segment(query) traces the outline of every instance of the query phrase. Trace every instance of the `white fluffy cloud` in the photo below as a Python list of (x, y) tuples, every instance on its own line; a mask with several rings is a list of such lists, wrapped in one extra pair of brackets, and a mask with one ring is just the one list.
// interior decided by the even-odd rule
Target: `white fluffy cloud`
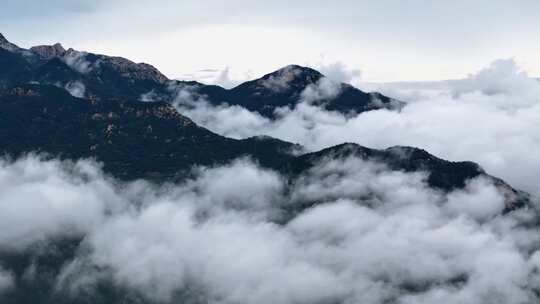
[[(532, 223), (536, 214), (535, 207), (502, 216), (501, 194), (485, 180), (472, 180), (466, 189), (446, 194), (429, 189), (425, 183), (425, 174), (390, 171), (382, 165), (351, 158), (342, 161), (328, 160), (317, 165), (284, 191), (287, 181), (276, 173), (259, 168), (248, 160), (238, 160), (223, 167), (195, 169), (194, 178), (179, 184), (156, 186), (143, 181), (121, 184), (104, 177), (94, 163), (84, 161), (73, 164), (28, 158), (13, 162), (4, 162), (0, 170), (0, 186), (10, 191), (0, 197), (1, 230), (0, 247), (18, 251), (21, 246), (70, 233), (85, 235), (84, 250), (73, 260), (67, 262), (58, 280), (58, 290), (68, 289), (76, 296), (78, 288), (92, 288), (93, 283), (103, 277), (111, 277), (114, 283), (159, 301), (169, 301), (181, 295), (195, 301), (218, 303), (364, 303), (439, 303), (443, 298), (446, 303), (521, 303), (535, 301), (533, 290), (539, 287), (538, 231)], [(306, 202), (319, 202), (306, 210), (299, 207)]]
[(104, 179), (96, 165), (87, 161), (83, 161), (70, 165), (55, 161), (43, 162), (34, 157), (29, 157), (13, 163), (0, 162), (0, 197), (0, 248), (19, 249), (33, 243), (55, 235), (67, 236), (80, 234), (99, 224), (103, 219), (103, 214), (124, 205), (123, 200), (115, 194), (115, 188)]
[(355, 84), (360, 82), (362, 74), (361, 70), (347, 67), (344, 63), (338, 61), (336, 62), (326, 63), (322, 62), (318, 63), (314, 68), (330, 79), (336, 82), (342, 83), (346, 83)]

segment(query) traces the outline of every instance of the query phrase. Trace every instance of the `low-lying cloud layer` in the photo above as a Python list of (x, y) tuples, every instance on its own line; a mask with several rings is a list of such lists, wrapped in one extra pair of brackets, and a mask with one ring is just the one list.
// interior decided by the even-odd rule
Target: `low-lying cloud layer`
[[(536, 177), (540, 167), (540, 136), (540, 82), (531, 78), (511, 60), (500, 60), (463, 80), (448, 82), (445, 90), (424, 92), (420, 90), (413, 92), (394, 91), (390, 94), (409, 103), (401, 112), (384, 110), (370, 111), (350, 118), (311, 105), (311, 98), (306, 98), (293, 110), (280, 108), (278, 120), (272, 121), (237, 106), (212, 106), (204, 101), (204, 97), (194, 96), (184, 89), (177, 99), (180, 111), (198, 123), (222, 135), (238, 138), (264, 134), (304, 145), (311, 151), (346, 142), (355, 142), (372, 148), (384, 148), (396, 145), (405, 145), (423, 148), (440, 157), (452, 160), (470, 160), (480, 163), (489, 173), (503, 178), (515, 186), (535, 194), (540, 194)], [(337, 79), (351, 79), (351, 73), (338, 72), (344, 68), (337, 65), (330, 68)]]
[(9, 272), (1, 268), (0, 269), (0, 296), (2, 296), (4, 292), (13, 288), (14, 284), (13, 275)]
[[(324, 161), (289, 185), (285, 177), (242, 159), (221, 167), (195, 169), (195, 178), (182, 183), (157, 186), (144, 181), (123, 184), (105, 176), (95, 163), (87, 161), (72, 163), (46, 161), (31, 156), (14, 162), (2, 161), (0, 168), (0, 206), (0, 249), (15, 252), (27, 249), (34, 243), (56, 240), (60, 237), (85, 236), (80, 249), (74, 259), (66, 261), (60, 274), (55, 278), (57, 291), (69, 291), (71, 296), (93, 289), (101, 279), (110, 278), (112, 283), (152, 300), (167, 301), (180, 297), (193, 303), (438, 303), (522, 303), (538, 301), (540, 257), (538, 228), (534, 224), (535, 206), (502, 216), (503, 198), (492, 184), (482, 179), (472, 180), (465, 189), (446, 194), (428, 188), (425, 183), (426, 174), (391, 171), (382, 165), (353, 158)], [(5, 269), (0, 275), (0, 282), (13, 282), (8, 265), (2, 265)]]

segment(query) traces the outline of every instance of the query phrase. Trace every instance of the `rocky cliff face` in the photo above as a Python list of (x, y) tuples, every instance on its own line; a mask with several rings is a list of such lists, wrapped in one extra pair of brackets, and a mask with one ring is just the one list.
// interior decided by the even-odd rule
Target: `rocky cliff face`
[(58, 57), (60, 58), (65, 55), (66, 51), (60, 43), (57, 43), (53, 45), (43, 45), (31, 47), (30, 50), (41, 57), (46, 60), (49, 60), (53, 58)]
[[(74, 81), (84, 88), (85, 96), (96, 98), (122, 97), (135, 100), (146, 91), (164, 87), (168, 79), (153, 66), (143, 63), (135, 63), (125, 58), (109, 56), (78, 51), (71, 48), (66, 50), (61, 44), (34, 46), (27, 50), (11, 43), (2, 35), (0, 39), (0, 47), (3, 51), (0, 55), (0, 67), (5, 69), (9, 66), (21, 76), (16, 79), (10, 76), (4, 77), (0, 74), (0, 80), (4, 85), (34, 82), (38, 83), (55, 85), (61, 87), (71, 86)], [(11, 62), (22, 62), (18, 66), (6, 63), (2, 64), (9, 56)]]

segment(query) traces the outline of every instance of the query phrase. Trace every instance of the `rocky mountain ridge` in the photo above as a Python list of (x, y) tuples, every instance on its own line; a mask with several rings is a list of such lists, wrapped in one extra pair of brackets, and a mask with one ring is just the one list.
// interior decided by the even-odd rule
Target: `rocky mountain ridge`
[[(100, 98), (123, 98), (128, 100), (159, 101), (171, 102), (176, 99), (179, 88), (188, 88), (195, 94), (202, 97), (213, 105), (227, 104), (240, 106), (269, 118), (273, 118), (277, 109), (284, 107), (294, 108), (298, 103), (307, 101), (331, 111), (337, 111), (344, 114), (351, 114), (384, 108), (397, 111), (405, 104), (378, 93), (367, 93), (347, 84), (333, 82), (316, 70), (296, 65), (290, 65), (255, 80), (249, 81), (229, 90), (218, 86), (193, 82), (173, 80), (169, 79), (153, 66), (145, 63), (135, 63), (127, 59), (79, 51), (70, 48), (66, 50), (61, 44), (34, 46), (27, 50), (12, 44), (3, 35), (0, 44), (0, 67), (7, 71), (13, 70), (19, 77), (12, 77), (10, 73), (0, 71), (0, 87), (32, 82), (53, 85), (65, 88), (77, 97)], [(305, 92), (317, 95), (313, 97), (306, 96)], [(9, 56), (11, 64), (3, 63)]]

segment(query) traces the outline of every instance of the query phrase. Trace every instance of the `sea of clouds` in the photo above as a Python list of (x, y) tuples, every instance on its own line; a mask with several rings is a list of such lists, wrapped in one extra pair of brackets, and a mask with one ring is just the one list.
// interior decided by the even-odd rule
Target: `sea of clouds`
[[(540, 283), (540, 236), (537, 203), (503, 215), (504, 197), (490, 181), (482, 178), (471, 180), (464, 189), (443, 193), (427, 186), (425, 172), (408, 173), (390, 170), (382, 164), (352, 158), (323, 161), (294, 180), (258, 166), (248, 159), (240, 159), (224, 166), (194, 168), (192, 179), (178, 183), (156, 184), (147, 181), (121, 182), (103, 173), (100, 165), (90, 160), (80, 160), (74, 163), (31, 155), (15, 160), (0, 160), (0, 253), (26, 253), (37, 245), (46, 246), (62, 239), (80, 240), (75, 256), (66, 260), (53, 280), (56, 291), (71, 297), (92, 294), (103, 280), (154, 302), (231, 303), (531, 303), (539, 301)], [(329, 79), (309, 87), (302, 95), (302, 102), (294, 109), (279, 109), (278, 119), (273, 121), (236, 106), (213, 106), (191, 88), (177, 88), (175, 104), (180, 111), (198, 123), (221, 134), (239, 138), (264, 134), (303, 144), (310, 151), (345, 142), (355, 142), (374, 148), (401, 145), (417, 146), (449, 160), (472, 160), (481, 164), (491, 174), (503, 178), (516, 187), (538, 195), (536, 175), (540, 167), (540, 135), (538, 128), (540, 113), (540, 83), (530, 78), (510, 60), (499, 61), (440, 92), (396, 92), (394, 96), (409, 103), (400, 111), (380, 110), (345, 116), (317, 108), (311, 102), (338, 94), (336, 82), (347, 80), (339, 65), (333, 67), (340, 81)], [(0, 260), (0, 297), (16, 290), (21, 279), (7, 262)], [(27, 274), (39, 271), (39, 267), (30, 264)]]
[[(194, 178), (177, 184), (156, 185), (146, 181), (120, 182), (104, 174), (99, 165), (91, 161), (63, 162), (30, 155), (15, 161), (5, 160), (0, 163), (0, 245), (2, 252), (25, 252), (35, 244), (45, 244), (64, 238), (82, 238), (76, 256), (65, 262), (55, 281), (55, 290), (76, 298), (81, 293), (89, 294), (105, 278), (110, 279), (114, 285), (131, 291), (150, 301), (175, 303), (180, 299), (195, 303), (528, 303), (536, 301), (540, 284), (540, 235), (536, 205), (503, 215), (504, 198), (488, 180), (480, 179), (471, 180), (465, 189), (443, 194), (426, 186), (426, 173), (406, 173), (387, 169), (384, 165), (353, 158), (323, 161), (292, 182), (275, 172), (260, 168), (248, 159), (240, 159), (226, 166), (194, 169)], [(0, 264), (0, 294), (17, 288), (15, 276), (7, 264)]]

